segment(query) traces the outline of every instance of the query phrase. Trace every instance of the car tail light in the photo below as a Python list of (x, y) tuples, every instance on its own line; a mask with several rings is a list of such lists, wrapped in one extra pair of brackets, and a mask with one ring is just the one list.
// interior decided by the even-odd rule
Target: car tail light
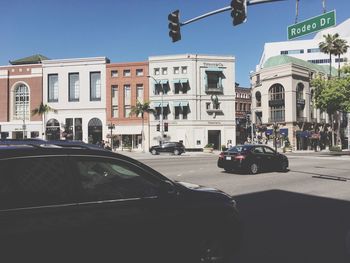
[(240, 161), (246, 158), (245, 157), (244, 155), (237, 155), (236, 157), (235, 155), (235, 159)]
[(219, 158), (222, 159), (224, 158), (224, 152), (222, 152), (219, 154)]

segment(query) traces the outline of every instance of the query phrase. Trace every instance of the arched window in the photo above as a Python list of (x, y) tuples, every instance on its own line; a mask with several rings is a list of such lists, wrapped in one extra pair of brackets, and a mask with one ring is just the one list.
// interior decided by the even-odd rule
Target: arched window
[(280, 84), (275, 84), (270, 87), (269, 92), (269, 99), (270, 115), (269, 122), (284, 122), (285, 120), (285, 100), (284, 102), (285, 96), (284, 87)]
[(258, 91), (255, 93), (256, 103), (256, 107), (261, 107), (261, 95), (260, 91)]
[(16, 120), (29, 120), (30, 115), (29, 98), (29, 91), (28, 87), (24, 84), (19, 84), (14, 90), (14, 100), (13, 104), (14, 106), (13, 119)]

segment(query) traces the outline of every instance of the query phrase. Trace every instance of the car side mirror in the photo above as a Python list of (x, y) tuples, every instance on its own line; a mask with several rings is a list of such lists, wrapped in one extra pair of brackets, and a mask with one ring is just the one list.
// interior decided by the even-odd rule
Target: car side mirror
[(176, 194), (177, 192), (176, 186), (171, 182), (169, 181), (164, 181), (164, 182), (161, 187), (161, 193), (164, 194), (169, 195)]

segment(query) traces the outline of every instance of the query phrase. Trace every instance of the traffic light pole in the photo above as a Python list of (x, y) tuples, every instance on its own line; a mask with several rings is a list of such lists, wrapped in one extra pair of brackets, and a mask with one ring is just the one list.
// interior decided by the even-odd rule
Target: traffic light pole
[[(194, 18), (180, 23), (180, 26), (183, 26), (199, 20), (216, 14), (232, 10), (232, 6), (228, 6), (226, 7), (212, 11)], [(286, 1), (284, 0), (250, 0), (252, 1), (247, 1), (247, 5), (254, 5), (267, 3), (281, 1)]]

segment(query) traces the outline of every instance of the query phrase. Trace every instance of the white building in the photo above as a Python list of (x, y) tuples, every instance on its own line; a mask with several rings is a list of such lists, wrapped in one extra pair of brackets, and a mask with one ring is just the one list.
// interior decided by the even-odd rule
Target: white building
[(205, 147), (208, 143), (212, 143), (216, 149), (221, 148), (221, 145), (235, 144), (235, 79), (235, 60), (233, 56), (222, 56), (206, 55), (187, 54), (183, 55), (157, 56), (149, 57), (149, 70), (150, 78), (149, 87), (150, 101), (156, 112), (150, 119), (150, 145), (158, 144), (161, 139), (162, 126), (157, 132), (157, 125), (161, 124), (160, 116), (163, 108), (164, 136), (163, 140), (170, 141), (182, 141), (186, 148), (199, 149)]
[[(261, 69), (266, 61), (270, 58), (279, 55), (286, 55), (298, 58), (315, 64), (324, 65), (329, 65), (329, 54), (322, 53), (319, 49), (319, 43), (325, 40), (324, 39), (323, 35), (328, 34), (333, 34), (338, 33), (342, 39), (344, 39), (350, 44), (350, 18), (349, 18), (337, 26), (323, 31), (318, 32), (313, 39), (305, 40), (295, 40), (291, 41), (275, 42), (265, 43), (263, 52), (258, 66), (256, 70)], [(350, 49), (348, 49), (347, 53), (343, 54), (340, 58), (341, 66), (350, 61)], [(332, 56), (332, 65), (335, 66), (338, 64), (338, 57)]]
[(56, 140), (62, 138), (73, 140), (82, 140), (85, 142), (95, 143), (104, 139), (105, 141), (108, 132), (106, 124), (106, 63), (108, 63), (108, 59), (104, 57), (96, 57), (92, 58), (62, 59), (48, 60), (44, 60), (42, 64), (43, 68), (43, 101), (58, 112), (49, 112), (46, 117), (46, 133), (47, 139), (52, 139)]

